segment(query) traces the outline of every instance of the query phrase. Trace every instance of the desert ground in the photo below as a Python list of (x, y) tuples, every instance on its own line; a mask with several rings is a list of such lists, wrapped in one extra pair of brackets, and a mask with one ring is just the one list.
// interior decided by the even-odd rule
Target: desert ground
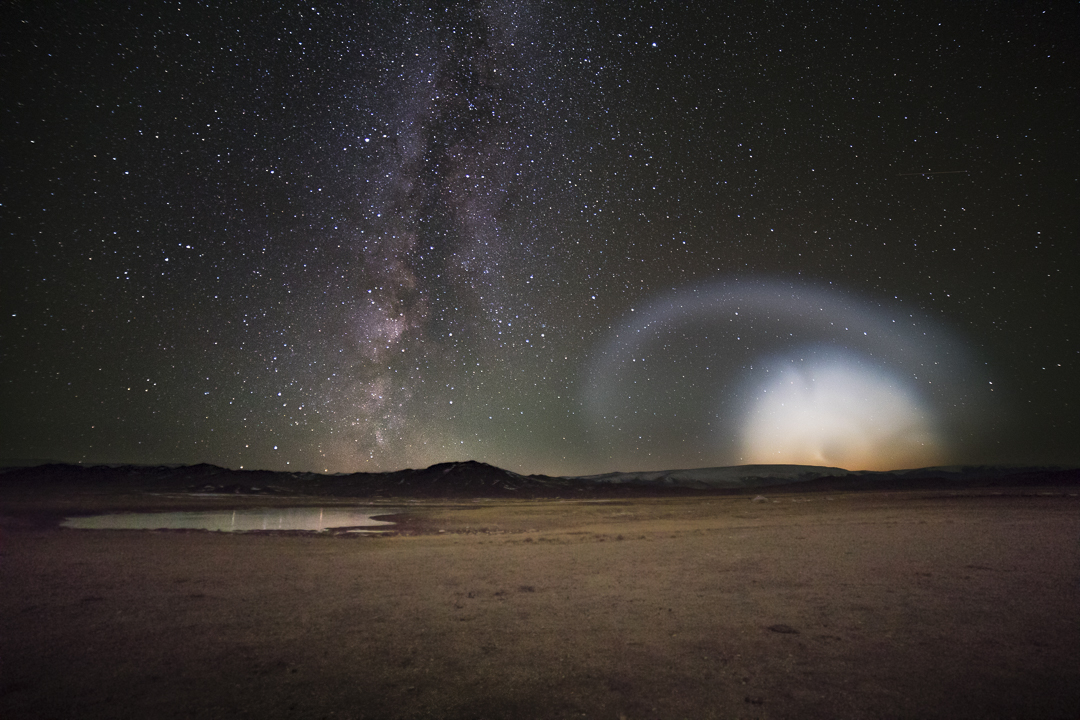
[(656, 498), (597, 501), (384, 501), (397, 523), (390, 535), (71, 530), (56, 521), (78, 511), (314, 503), (301, 498), (191, 498), (128, 494), (0, 492), (0, 718), (779, 718), (1080, 718), (1080, 502), (1075, 487), (951, 492), (893, 492)]

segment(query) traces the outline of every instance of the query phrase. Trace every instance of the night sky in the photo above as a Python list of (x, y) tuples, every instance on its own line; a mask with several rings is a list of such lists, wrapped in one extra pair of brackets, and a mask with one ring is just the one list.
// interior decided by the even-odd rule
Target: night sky
[(198, 463), (286, 470), (375, 471), (473, 458), (525, 473), (570, 474), (780, 462), (881, 469), (964, 463), (1080, 464), (1077, 291), (1080, 190), (1080, 7), (1075, 2), (637, 3), (628, 8), (580, 9), (569, 2), (308, 4), (277, 11), (256, 3), (7, 2), (0, 14), (2, 57), (1, 459), (123, 463)]

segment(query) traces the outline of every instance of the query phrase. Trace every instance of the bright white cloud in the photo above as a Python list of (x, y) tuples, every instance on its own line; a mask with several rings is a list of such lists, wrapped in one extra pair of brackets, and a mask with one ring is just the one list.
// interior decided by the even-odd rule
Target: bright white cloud
[(931, 466), (941, 461), (942, 453), (929, 409), (921, 405), (912, 391), (896, 378), (880, 370), (863, 367), (856, 357), (835, 357), (784, 363), (770, 368), (750, 407), (742, 429), (743, 460), (747, 463), (781, 463), (837, 466), (849, 469), (887, 470)]

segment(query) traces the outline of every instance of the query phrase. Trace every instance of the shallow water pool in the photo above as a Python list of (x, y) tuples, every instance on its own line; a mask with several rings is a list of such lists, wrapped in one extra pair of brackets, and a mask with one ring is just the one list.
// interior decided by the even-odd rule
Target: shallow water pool
[(78, 529), (140, 529), (144, 530), (163, 529), (195, 529), (225, 532), (237, 532), (266, 530), (321, 531), (332, 529), (393, 525), (392, 522), (373, 519), (372, 515), (384, 515), (392, 513), (394, 509), (382, 508), (257, 508), (233, 510), (191, 511), (150, 513), (122, 513), (70, 518), (63, 520), (61, 526)]

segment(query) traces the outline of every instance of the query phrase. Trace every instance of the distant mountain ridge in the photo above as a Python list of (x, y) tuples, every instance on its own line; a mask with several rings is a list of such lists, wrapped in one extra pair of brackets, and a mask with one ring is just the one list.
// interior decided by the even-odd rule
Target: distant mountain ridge
[(86, 487), (141, 489), (147, 491), (222, 494), (302, 495), (374, 498), (385, 497), (447, 498), (543, 498), (606, 497), (712, 493), (729, 494), (753, 492), (766, 488), (784, 492), (927, 489), (996, 486), (1080, 485), (1080, 468), (1060, 468), (980, 466), (935, 467), (885, 472), (844, 470), (840, 468), (796, 465), (759, 465), (644, 472), (614, 472), (597, 475), (558, 477), (519, 474), (478, 461), (444, 462), (425, 468), (379, 473), (327, 474), (257, 470), (234, 470), (207, 464), (184, 466), (99, 465), (89, 466), (54, 463), (0, 469), (0, 483), (8, 485), (23, 483), (37, 486), (75, 484)]
[(630, 472), (614, 472), (596, 475), (574, 477), (578, 481), (603, 485), (628, 485), (632, 486), (655, 485), (701, 489), (742, 489), (795, 483), (826, 477), (838, 477), (850, 475), (850, 471), (840, 468), (797, 465), (748, 465), (740, 466), (658, 471)]

